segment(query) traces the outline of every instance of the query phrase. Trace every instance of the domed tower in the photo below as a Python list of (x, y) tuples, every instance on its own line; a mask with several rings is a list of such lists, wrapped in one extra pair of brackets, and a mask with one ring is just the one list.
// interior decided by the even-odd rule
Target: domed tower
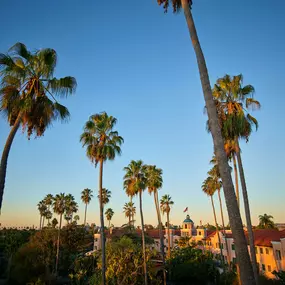
[(187, 214), (186, 218), (183, 222), (181, 232), (181, 236), (184, 237), (186, 236), (191, 237), (196, 234), (196, 230), (194, 224), (194, 223), (190, 218), (189, 214)]

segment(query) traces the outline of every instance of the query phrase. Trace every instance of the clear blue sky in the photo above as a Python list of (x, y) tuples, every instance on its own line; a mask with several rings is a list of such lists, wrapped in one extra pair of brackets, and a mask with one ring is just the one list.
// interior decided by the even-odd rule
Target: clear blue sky
[[(91, 114), (105, 111), (118, 119), (117, 129), (125, 140), (122, 156), (111, 162), (106, 163), (104, 173), (104, 186), (112, 191), (113, 196), (109, 206), (115, 210), (114, 224), (119, 225), (125, 222), (121, 207), (128, 200), (122, 188), (123, 167), (133, 159), (141, 159), (148, 164), (155, 164), (164, 170), (164, 186), (160, 194), (170, 194), (175, 202), (172, 213), (172, 222), (178, 224), (184, 218), (183, 209), (187, 206), (195, 223), (213, 221), (210, 201), (201, 191), (201, 185), (209, 168), (209, 161), (212, 155), (212, 141), (205, 129), (206, 116), (202, 113), (204, 104), (196, 62), (183, 15), (164, 14), (162, 8), (158, 6), (155, 0), (133, 1), (56, 0), (42, 1), (3, 0), (1, 4), (1, 32), (0, 51), (5, 52), (16, 42), (23, 42), (31, 49), (50, 47), (57, 51), (59, 57), (56, 77), (70, 75), (76, 77), (78, 84), (76, 95), (64, 102), (72, 114), (69, 124), (54, 123), (43, 138), (27, 140), (26, 135), (19, 132), (14, 140), (9, 159), (4, 202), (1, 218), (2, 224), (37, 225), (39, 219), (36, 205), (46, 194), (64, 192), (73, 194), (79, 203), (81, 220), (83, 217), (83, 204), (79, 201), (81, 190), (87, 187), (97, 191), (98, 172), (87, 159), (79, 141), (83, 125)], [(193, 7), (193, 13), (202, 46), (207, 61), (211, 83), (226, 73), (233, 75), (243, 73), (245, 84), (251, 83), (256, 88), (256, 98), (262, 103), (262, 109), (254, 114), (259, 121), (260, 129), (252, 135), (248, 144), (242, 143), (242, 150), (253, 220), (256, 224), (258, 215), (265, 213), (273, 215), (276, 222), (284, 222), (285, 213), (284, 168), (285, 153), (284, 116), (285, 97), (284, 91), (285, 41), (284, 0), (278, 0), (228, 1), (195, 0)], [(145, 223), (156, 223), (153, 199), (145, 192), (144, 199)], [(97, 198), (90, 203), (88, 221), (99, 224), (99, 214)], [(0, 117), (0, 144), (2, 150), (9, 131), (6, 121)]]

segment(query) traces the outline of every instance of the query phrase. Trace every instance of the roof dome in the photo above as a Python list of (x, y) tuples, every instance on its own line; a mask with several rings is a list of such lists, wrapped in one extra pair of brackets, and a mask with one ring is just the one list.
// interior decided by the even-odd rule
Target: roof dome
[(184, 219), (183, 223), (193, 223), (193, 224), (195, 223), (191, 220), (189, 215), (187, 215), (185, 221)]

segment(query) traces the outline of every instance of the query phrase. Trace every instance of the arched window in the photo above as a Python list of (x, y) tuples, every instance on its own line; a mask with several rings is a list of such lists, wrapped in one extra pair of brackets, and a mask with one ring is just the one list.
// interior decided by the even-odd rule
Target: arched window
[(187, 229), (187, 224), (185, 224), (185, 229)]

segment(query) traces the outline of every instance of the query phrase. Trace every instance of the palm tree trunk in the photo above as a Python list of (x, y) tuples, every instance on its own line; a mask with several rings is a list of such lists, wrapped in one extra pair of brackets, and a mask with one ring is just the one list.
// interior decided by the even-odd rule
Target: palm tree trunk
[(259, 281), (259, 277), (258, 274), (256, 257), (254, 241), (254, 237), (252, 227), (250, 209), (247, 191), (247, 189), (244, 172), (243, 168), (238, 139), (236, 137), (237, 151), (237, 158), (240, 177), (242, 189), (243, 198), (244, 202), (245, 213), (246, 219), (249, 242), (251, 259), (256, 283), (258, 285)]
[(18, 129), (20, 125), (22, 118), (22, 113), (21, 111), (18, 115), (16, 120), (12, 128), (11, 129), (5, 144), (2, 155), (1, 159), (0, 168), (0, 212), (2, 208), (2, 206), (3, 198), (5, 185), (6, 173), (7, 169), (7, 165), (9, 154), (13, 140)]
[(40, 215), (40, 224), (39, 228), (41, 231), (42, 219), (42, 215)]
[(237, 259), (240, 266), (241, 276), (242, 285), (251, 285), (255, 284), (254, 276), (248, 252), (246, 239), (244, 233), (240, 214), (235, 194), (229, 166), (224, 148), (224, 142), (219, 124), (218, 116), (215, 104), (213, 99), (209, 77), (205, 60), (199, 41), (189, 5), (189, 0), (181, 0), (182, 6), (188, 27), (193, 47), (196, 55), (200, 76), (203, 92), (207, 110), (209, 121), (210, 130), (213, 138), (215, 153), (218, 163), (221, 176), (223, 182), (225, 198), (234, 239), (235, 238)]
[(85, 205), (85, 209), (84, 222), (84, 227), (86, 225), (86, 221), (87, 211), (87, 202)]
[(229, 266), (230, 264), (230, 259), (228, 245), (226, 237), (225, 226), (224, 219), (223, 210), (221, 197), (220, 193), (220, 189), (218, 189), (218, 194), (220, 206), (221, 215), (223, 230), (224, 235), (225, 239), (226, 248), (227, 254), (227, 260)]
[(55, 273), (57, 277), (58, 270), (59, 256), (59, 252), (60, 238), (60, 234), (62, 222), (62, 214), (60, 214), (60, 221), (58, 230), (57, 245), (57, 249), (56, 260)]
[(148, 284), (147, 275), (146, 258), (146, 252), (145, 239), (144, 226), (144, 222), (142, 206), (142, 190), (139, 191), (140, 210), (141, 219), (142, 237), (142, 244), (143, 256), (144, 274), (144, 284), (146, 285)]
[(169, 211), (167, 211), (167, 220), (168, 234), (168, 257), (169, 259), (171, 255), (170, 242), (170, 231), (169, 216)]
[(111, 220), (109, 220), (108, 227), (110, 230), (110, 224)]
[(104, 213), (102, 197), (102, 191), (103, 187), (102, 183), (103, 179), (103, 160), (100, 161), (99, 180), (100, 199), (100, 213), (101, 231), (101, 241), (102, 259), (102, 285), (106, 285), (106, 268), (105, 249), (105, 243), (104, 224)]
[(219, 247), (220, 249), (221, 261), (224, 268), (224, 259), (222, 250), (222, 246), (220, 237), (218, 225), (216, 215), (214, 203), (213, 199), (213, 195), (209, 196), (211, 197), (211, 200), (213, 212), (216, 228), (217, 233), (218, 237)]
[(236, 156), (237, 155), (233, 154), (233, 164), (234, 168), (235, 180), (235, 184), (236, 196), (238, 205), (240, 208), (240, 204), (239, 189), (238, 176), (237, 165), (236, 160)]
[(165, 262), (164, 244), (164, 237), (162, 229), (161, 214), (159, 207), (159, 204), (158, 193), (156, 190), (154, 193), (154, 200), (157, 214), (158, 222), (159, 233), (160, 241), (160, 246), (161, 256), (163, 264), (163, 273), (164, 285), (166, 285), (166, 279)]
[(43, 215), (42, 228), (44, 228), (44, 223), (45, 217)]

